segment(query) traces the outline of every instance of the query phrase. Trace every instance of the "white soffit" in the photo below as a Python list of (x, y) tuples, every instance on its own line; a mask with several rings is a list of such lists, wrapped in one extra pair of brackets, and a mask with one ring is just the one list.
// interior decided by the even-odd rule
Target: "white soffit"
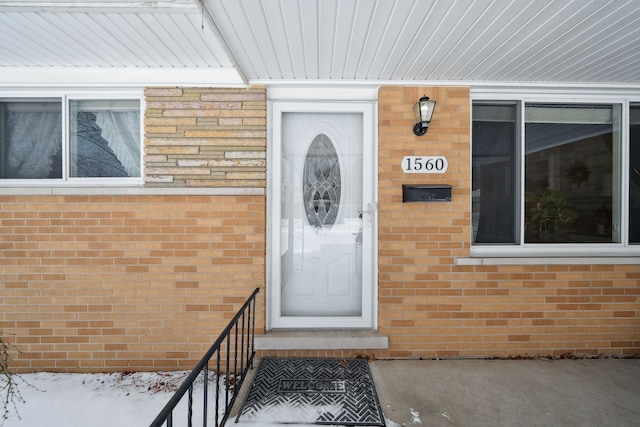
[(0, 1), (0, 66), (1, 82), (18, 84), (22, 81), (36, 81), (43, 83), (91, 82), (136, 84), (140, 81), (159, 84), (186, 83), (215, 84), (243, 84), (222, 44), (194, 0), (163, 0), (151, 2), (111, 1), (107, 0), (78, 2), (50, 1), (45, 2), (24, 0), (19, 2)]
[(640, 1), (636, 0), (380, 0), (204, 0), (224, 38), (234, 52), (242, 69), (251, 82), (298, 81), (356, 82), (360, 81), (450, 83), (618, 84), (640, 85)]
[(19, 85), (22, 81), (39, 83), (100, 82), (107, 84), (179, 84), (230, 85), (247, 83), (284, 84), (455, 84), (475, 87), (533, 85), (555, 86), (640, 87), (640, 0), (203, 0), (26, 0), (16, 1), (0, 0), (0, 84)]

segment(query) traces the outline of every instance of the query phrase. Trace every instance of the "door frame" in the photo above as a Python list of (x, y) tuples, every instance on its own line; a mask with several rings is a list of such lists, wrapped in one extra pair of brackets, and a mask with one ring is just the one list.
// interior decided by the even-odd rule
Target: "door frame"
[(363, 224), (370, 224), (370, 240), (368, 245), (363, 244), (362, 315), (358, 317), (322, 317), (326, 329), (377, 329), (377, 278), (377, 236), (377, 103), (371, 100), (323, 101), (299, 99), (301, 100), (269, 100), (267, 112), (268, 116), (267, 173), (267, 233), (266, 264), (266, 329), (322, 329), (318, 317), (281, 317), (280, 297), (281, 293), (280, 272), (280, 222), (281, 196), (280, 191), (282, 131), (282, 114), (289, 112), (328, 113), (362, 113), (363, 124), (363, 210), (370, 206), (370, 212), (367, 216), (363, 215)]

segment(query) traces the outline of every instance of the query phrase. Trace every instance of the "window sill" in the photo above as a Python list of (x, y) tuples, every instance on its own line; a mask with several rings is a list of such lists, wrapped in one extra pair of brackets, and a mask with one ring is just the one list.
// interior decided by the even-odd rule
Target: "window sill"
[(595, 256), (573, 257), (566, 256), (562, 257), (546, 257), (524, 256), (520, 257), (489, 257), (455, 258), (455, 265), (463, 266), (496, 265), (615, 265), (636, 265), (640, 264), (640, 256)]
[(470, 260), (479, 259), (491, 263), (508, 263), (504, 260), (513, 260), (510, 264), (548, 264), (585, 263), (608, 264), (617, 263), (622, 264), (637, 263), (640, 258), (640, 245), (604, 244), (532, 244), (520, 246), (510, 245), (496, 246), (472, 246), (470, 252)]
[(212, 188), (200, 187), (196, 188), (182, 187), (144, 187), (139, 185), (121, 186), (98, 185), (76, 186), (61, 186), (39, 187), (30, 187), (26, 186), (20, 187), (13, 186), (9, 187), (4, 187), (0, 186), (0, 196), (58, 195), (264, 195), (265, 191), (261, 188)]

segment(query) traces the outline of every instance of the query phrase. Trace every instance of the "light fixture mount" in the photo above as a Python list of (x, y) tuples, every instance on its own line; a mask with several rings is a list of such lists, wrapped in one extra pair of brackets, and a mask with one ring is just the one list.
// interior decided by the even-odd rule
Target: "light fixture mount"
[(414, 106), (414, 112), (416, 123), (413, 128), (414, 135), (421, 136), (427, 132), (430, 121), (431, 121), (436, 102), (431, 100), (428, 96), (423, 96)]

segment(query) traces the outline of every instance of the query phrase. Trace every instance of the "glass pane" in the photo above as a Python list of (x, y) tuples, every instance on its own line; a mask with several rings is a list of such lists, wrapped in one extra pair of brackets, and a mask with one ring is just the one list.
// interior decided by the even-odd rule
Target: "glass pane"
[(139, 100), (87, 100), (85, 101), (70, 101), (70, 177), (140, 177), (140, 113)]
[(518, 216), (517, 200), (516, 155), (517, 135), (516, 104), (498, 105), (490, 105), (474, 104), (472, 114), (473, 119), (472, 140), (472, 240), (473, 244), (491, 243), (518, 244), (518, 233), (516, 217)]
[(343, 316), (356, 317), (362, 315), (362, 279), (363, 225), (361, 213), (363, 202), (363, 164), (362, 115), (354, 113), (335, 114), (329, 113), (304, 113), (288, 112), (282, 115), (281, 195), (280, 232), (281, 316), (314, 317)]
[(53, 179), (62, 177), (62, 157), (61, 153), (62, 145), (62, 109), (60, 100), (43, 100), (37, 101), (0, 102), (0, 176), (4, 179)]
[(629, 166), (629, 242), (633, 244), (640, 244), (640, 104), (632, 104), (630, 110), (630, 128), (629, 137), (630, 141)]
[(614, 116), (619, 116), (619, 106), (603, 105), (534, 104), (525, 106), (525, 243), (603, 243), (619, 241), (618, 224), (618, 185), (616, 177), (619, 170), (617, 161), (620, 144), (620, 130), (618, 125), (614, 126)]

